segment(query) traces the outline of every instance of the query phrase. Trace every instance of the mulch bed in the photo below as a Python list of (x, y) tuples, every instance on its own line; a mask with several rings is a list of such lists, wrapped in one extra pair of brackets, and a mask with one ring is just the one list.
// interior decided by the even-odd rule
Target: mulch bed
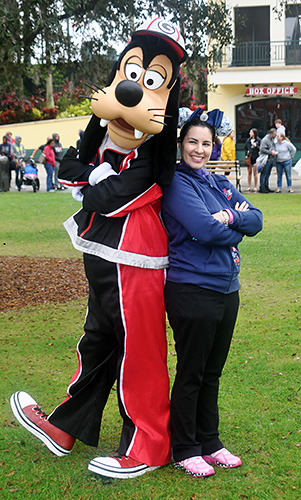
[(63, 303), (81, 297), (87, 296), (88, 292), (88, 286), (83, 264), (82, 260), (76, 259), (38, 258), (14, 257), (0, 257), (0, 311), (5, 312), (10, 310), (24, 307), (30, 305), (44, 304), (48, 303), (59, 302)]

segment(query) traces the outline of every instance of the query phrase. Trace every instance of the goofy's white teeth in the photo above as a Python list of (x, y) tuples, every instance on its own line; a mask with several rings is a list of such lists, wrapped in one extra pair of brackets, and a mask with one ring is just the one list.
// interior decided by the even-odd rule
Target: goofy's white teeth
[(136, 139), (141, 139), (144, 133), (136, 129), (135, 128), (134, 135)]
[(109, 121), (110, 120), (101, 119), (100, 122), (100, 126), (102, 127), (106, 127), (108, 125)]

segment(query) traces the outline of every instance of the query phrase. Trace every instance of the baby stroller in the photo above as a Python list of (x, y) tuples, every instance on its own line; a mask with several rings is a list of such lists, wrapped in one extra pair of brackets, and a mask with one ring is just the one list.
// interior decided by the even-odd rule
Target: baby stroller
[(23, 184), (24, 185), (31, 185), (33, 189), (34, 192), (38, 191), (40, 187), (40, 182), (38, 176), (38, 170), (35, 161), (31, 158), (27, 159), (22, 159), (20, 160), (21, 168), (21, 174), (20, 179), (18, 179), (17, 185), (19, 192), (21, 189)]

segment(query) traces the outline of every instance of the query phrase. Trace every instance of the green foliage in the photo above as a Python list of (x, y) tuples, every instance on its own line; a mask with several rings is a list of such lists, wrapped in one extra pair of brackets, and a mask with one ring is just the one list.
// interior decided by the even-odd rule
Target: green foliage
[(64, 111), (66, 109), (71, 105), (75, 105), (82, 101), (82, 95), (86, 93), (86, 89), (84, 84), (81, 80), (80, 85), (75, 87), (71, 82), (67, 79), (63, 84), (61, 88), (55, 95), (55, 102), (60, 111)]
[(185, 72), (181, 71), (180, 74), (180, 90), (179, 107), (190, 107), (193, 95), (192, 94), (193, 88), (192, 81), (190, 80)]
[(91, 108), (91, 104), (89, 99), (85, 99), (82, 103), (75, 105), (71, 105), (67, 107), (65, 111), (61, 112), (58, 116), (58, 118), (64, 118), (80, 116), (84, 116), (89, 115), (92, 113)]
[(60, 90), (54, 93), (54, 99), (56, 107), (45, 107), (45, 94), (36, 90), (35, 94), (30, 97), (26, 98), (19, 97), (15, 90), (0, 95), (0, 124), (6, 124), (10, 123), (53, 119), (57, 117), (60, 111), (62, 113), (61, 117), (78, 116), (83, 116), (92, 112), (88, 100), (83, 101), (83, 95), (88, 94), (92, 91), (86, 89), (82, 81), (76, 88), (68, 79), (62, 85)]
[[(126, 2), (122, 0), (89, 0), (82, 2), (71, 0), (55, 1), (38, 0), (34, 2), (30, 0), (13, 0), (9, 6), (4, 5), (2, 15), (2, 30), (0, 36), (0, 89), (8, 92), (13, 86), (21, 96), (24, 92), (24, 87), (30, 88), (42, 82), (45, 91), (45, 79), (50, 84), (46, 77), (57, 70), (63, 77), (63, 81), (67, 77), (77, 85), (81, 79), (93, 73), (93, 79), (102, 85), (106, 80), (116, 54), (111, 44), (127, 42), (134, 29), (149, 16), (164, 15), (178, 24), (185, 39), (189, 57), (185, 69), (189, 79), (193, 81), (193, 91), (197, 104), (203, 102), (206, 90), (200, 69), (207, 66), (212, 66), (222, 46), (231, 39), (231, 25), (225, 3), (217, 0), (208, 3), (204, 0), (177, 0)], [(69, 33), (71, 27), (81, 39), (80, 50)], [(207, 48), (207, 37), (214, 38), (215, 44)], [(35, 71), (32, 70), (32, 56), (36, 60)], [(22, 15), (23, 22), (19, 22)], [(199, 84), (202, 80), (201, 89)]]
[[(66, 386), (77, 366), (75, 348), (82, 331), (86, 307), (86, 299), (70, 303), (32, 307), (0, 314), (0, 334), (3, 341), (0, 386), (1, 396), (1, 498), (18, 500), (31, 497), (37, 500), (77, 499), (88, 500), (108, 499), (159, 500), (240, 500), (297, 500), (300, 496), (300, 467), (298, 453), (300, 446), (300, 382), (298, 378), (300, 359), (299, 347), (300, 341), (300, 292), (299, 253), (300, 216), (298, 212), (299, 196), (282, 194), (280, 211), (278, 198), (252, 195), (252, 202), (262, 210), (264, 215), (264, 230), (254, 238), (245, 238), (240, 246), (242, 258), (241, 288), (241, 304), (233, 341), (220, 386), (220, 433), (226, 447), (242, 456), (243, 466), (233, 470), (216, 469), (216, 475), (206, 480), (193, 478), (174, 468), (172, 464), (136, 479), (120, 481), (103, 480), (87, 471), (89, 460), (99, 455), (115, 454), (122, 428), (114, 389), (106, 407), (98, 449), (93, 449), (77, 441), (70, 456), (63, 458), (54, 457), (41, 442), (36, 439), (17, 423), (10, 410), (9, 399), (13, 392), (20, 389), (30, 392), (48, 412), (65, 397)], [(70, 257), (70, 244), (61, 224), (79, 206), (69, 195), (30, 193), (21, 196), (16, 193), (7, 193), (0, 197), (0, 207), (3, 224), (1, 234), (1, 255), (56, 256)], [(168, 359), (171, 383), (175, 375), (176, 361), (172, 332), (168, 329)]]
[(183, 69), (193, 86), (192, 91), (196, 105), (206, 104), (207, 80), (207, 71), (212, 71), (215, 67), (219, 60), (221, 51), (225, 44), (231, 43), (233, 37), (230, 10), (226, 6), (226, 2), (199, 0), (171, 0), (157, 1), (150, 1), (150, 3), (155, 12), (171, 15), (171, 20), (180, 26), (180, 31), (184, 38), (188, 56)]
[(34, 107), (32, 109), (33, 120), (36, 121), (41, 120), (42, 118), (42, 112), (38, 109)]
[(33, 114), (33, 108), (36, 108), (40, 106), (42, 101), (38, 95), (28, 99), (22, 98), (18, 96), (15, 90), (12, 90), (8, 93), (4, 93), (0, 95), (0, 124), (13, 123), (17, 121), (31, 121), (34, 119)]

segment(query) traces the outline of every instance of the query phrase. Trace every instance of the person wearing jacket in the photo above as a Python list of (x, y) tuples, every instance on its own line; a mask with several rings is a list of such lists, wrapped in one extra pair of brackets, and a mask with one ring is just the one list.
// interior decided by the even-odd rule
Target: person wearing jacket
[(9, 144), (7, 135), (4, 135), (2, 144), (0, 144), (0, 155), (5, 156), (10, 160), (11, 158), (11, 145)]
[(47, 192), (52, 192), (54, 191), (53, 186), (53, 172), (55, 165), (55, 155), (53, 147), (54, 147), (54, 139), (50, 138), (49, 138), (43, 151), (46, 157), (45, 169), (47, 174), (46, 181), (46, 186)]
[(234, 161), (236, 158), (236, 151), (235, 147), (234, 138), (235, 133), (233, 129), (223, 141), (221, 149), (221, 160), (226, 161)]
[(11, 145), (9, 144), (7, 135), (4, 135), (2, 144), (0, 144), (0, 156), (4, 156), (7, 158), (8, 166), (9, 183), (9, 187), (10, 187), (11, 181)]
[(220, 160), (221, 150), (222, 144), (219, 138), (217, 137), (216, 137), (214, 142), (211, 155), (210, 160), (216, 161)]
[(229, 350), (239, 305), (239, 286), (240, 257), (238, 246), (244, 236), (255, 236), (262, 228), (262, 212), (256, 208), (222, 175), (212, 175), (204, 168), (210, 157), (215, 135), (215, 128), (220, 126), (220, 120), (213, 113), (205, 122), (194, 113), (182, 128), (180, 139), (181, 160), (171, 185), (163, 189), (162, 214), (169, 238), (169, 267), (165, 291), (166, 308), (170, 324), (174, 333), (177, 356), (177, 371), (171, 397), (171, 440), (173, 456), (176, 466), (197, 477), (213, 475), (215, 471), (211, 464), (231, 468), (241, 465), (241, 459), (228, 451), (219, 438), (218, 395), (219, 381)]
[(81, 141), (83, 137), (84, 133), (84, 131), (83, 130), (79, 130), (78, 133), (79, 137), (76, 142), (76, 149), (79, 150), (80, 148)]
[(286, 130), (284, 124), (283, 126), (282, 120), (277, 118), (274, 122), (277, 134), (277, 137), (280, 133), (284, 135), (286, 134)]
[(18, 184), (20, 175), (21, 167), (21, 159), (25, 157), (26, 155), (26, 151), (23, 144), (21, 144), (22, 139), (20, 135), (16, 135), (15, 138), (15, 142), (11, 144), (11, 152), (13, 163), (15, 170), (15, 178), (16, 188), (18, 188)]
[(288, 192), (293, 194), (291, 174), (292, 160), (296, 152), (296, 148), (286, 137), (282, 132), (277, 135), (277, 142), (275, 145), (277, 153), (276, 161), (277, 175), (277, 188), (276, 193), (280, 193), (282, 188), (282, 183), (283, 171), (286, 177), (287, 183)]
[(53, 147), (55, 156), (54, 177), (54, 185), (55, 189), (63, 190), (67, 189), (66, 187), (61, 184), (58, 180), (58, 173), (62, 159), (63, 159), (64, 153), (62, 145), (60, 142), (60, 138), (59, 134), (53, 132), (52, 137), (54, 141), (54, 145)]
[(276, 138), (277, 132), (275, 128), (271, 128), (266, 136), (262, 139), (260, 147), (260, 155), (268, 155), (267, 161), (260, 174), (260, 186), (259, 193), (269, 193), (274, 191), (269, 188), (269, 179), (275, 158), (277, 154), (275, 148), (275, 144), (274, 139)]

